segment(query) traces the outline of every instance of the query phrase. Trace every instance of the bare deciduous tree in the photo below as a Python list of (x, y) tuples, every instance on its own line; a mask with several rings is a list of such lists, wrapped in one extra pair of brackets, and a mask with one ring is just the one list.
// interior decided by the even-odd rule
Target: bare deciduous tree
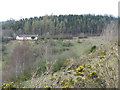
[(107, 25), (107, 26), (103, 31), (102, 35), (104, 40), (109, 42), (112, 41), (112, 42), (118, 39), (118, 21), (111, 21), (111, 23)]
[(29, 43), (25, 42), (22, 42), (18, 44), (14, 47), (12, 54), (11, 59), (8, 64), (8, 68), (7, 66), (5, 74), (8, 75), (8, 79), (12, 77), (16, 77), (17, 78), (20, 74), (24, 74), (25, 70), (29, 70), (29, 72), (33, 64), (34, 60), (33, 55), (29, 47)]

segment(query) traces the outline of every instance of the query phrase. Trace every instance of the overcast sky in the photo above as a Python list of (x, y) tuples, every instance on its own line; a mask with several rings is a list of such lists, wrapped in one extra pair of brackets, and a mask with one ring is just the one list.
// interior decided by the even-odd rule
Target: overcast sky
[(112, 15), (117, 17), (118, 15), (118, 1), (120, 0), (0, 0), (0, 21), (4, 21), (12, 18), (18, 20), (21, 18), (27, 18), (36, 16), (51, 15), (51, 14), (56, 15), (63, 14), (61, 15), (70, 14), (93, 14), (97, 15), (99, 14), (103, 15), (105, 14)]

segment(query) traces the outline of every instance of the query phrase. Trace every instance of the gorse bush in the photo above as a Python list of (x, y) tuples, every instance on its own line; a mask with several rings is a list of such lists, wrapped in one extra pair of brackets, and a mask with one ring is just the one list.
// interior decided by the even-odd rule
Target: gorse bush
[(95, 45), (91, 47), (90, 52), (91, 52), (95, 51), (97, 47)]
[(53, 72), (59, 71), (60, 70), (63, 65), (64, 67), (65, 60), (63, 59), (59, 60), (57, 60), (55, 64), (53, 66)]
[(8, 83), (3, 83), (2, 86), (2, 90), (8, 90), (12, 88), (19, 87), (20, 83), (16, 82), (10, 82)]

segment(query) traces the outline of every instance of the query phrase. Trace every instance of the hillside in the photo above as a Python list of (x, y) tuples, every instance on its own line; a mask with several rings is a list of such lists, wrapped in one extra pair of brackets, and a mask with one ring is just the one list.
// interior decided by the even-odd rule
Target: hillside
[[(1, 47), (2, 55), (2, 66), (0, 66), (0, 70), (2, 70), (2, 80), (3, 82), (1, 87), (4, 88), (12, 88), (10, 87), (16, 88), (20, 87), (21, 88), (118, 88), (118, 60), (119, 62), (118, 53), (118, 46), (120, 46), (120, 42), (118, 39), (118, 27), (119, 23), (113, 17), (109, 16), (110, 17), (94, 16), (92, 17), (91, 15), (79, 16), (70, 15), (68, 16), (46, 16), (32, 19), (31, 23), (32, 24), (36, 22), (39, 23), (34, 27), (41, 26), (36, 29), (32, 27), (31, 28), (27, 26), (31, 19), (27, 19), (20, 21), (5, 22), (4, 25), (7, 25), (4, 27), (4, 35), (2, 41), (2, 49)], [(6, 39), (6, 37), (14, 37), (14, 35), (20, 34), (21, 29), (24, 35), (28, 32), (28, 34), (36, 34), (32, 31), (35, 30), (40, 35), (39, 39), (35, 41), (33, 40), (25, 40), (21, 41), (12, 39)], [(51, 28), (48, 27), (52, 19), (52, 23), (56, 20), (61, 20), (54, 24), (59, 25), (53, 28), (51, 23)], [(65, 27), (63, 26), (58, 27), (64, 21), (68, 20)], [(88, 37), (79, 37), (80, 34), (86, 34)], [(44, 33), (41, 33), (40, 27), (44, 27)], [(13, 29), (14, 25), (18, 29)], [(87, 24), (89, 19), (91, 23)], [(80, 23), (74, 23), (78, 21), (82, 22)], [(75, 27), (76, 24), (80, 28)], [(21, 23), (26, 25), (22, 26)], [(66, 32), (62, 33), (61, 30)], [(80, 18), (84, 18), (82, 21)], [(50, 29), (52, 32), (48, 32)], [(103, 30), (100, 33), (99, 30)], [(80, 17), (79, 19), (76, 17)], [(63, 38), (67, 36), (67, 38)], [(30, 29), (27, 31), (28, 28)], [(81, 32), (84, 31), (84, 33)], [(100, 29), (99, 27), (100, 24)]]
[[(39, 76), (37, 75), (39, 71), (34, 71), (30, 73), (32, 73), (32, 77), (29, 80), (21, 81), (16, 85), (16, 83), (13, 83), (13, 86), (17, 87), (26, 88), (118, 88), (118, 51), (117, 42), (112, 44), (107, 42), (105, 42), (99, 37), (94, 38), (82, 39), (80, 44), (78, 43), (81, 48), (81, 50), (79, 47), (79, 51), (75, 50), (78, 53), (83, 52), (80, 56), (76, 58), (72, 56), (66, 57), (66, 59), (64, 59), (64, 63), (60, 68), (53, 72), (49, 67), (50, 70), (46, 71)], [(75, 40), (70, 41), (74, 44), (78, 42)], [(78, 46), (73, 46), (74, 48), (75, 49), (75, 47), (78, 48)], [(27, 76), (23, 76), (24, 80), (26, 77)], [(88, 47), (87, 52), (86, 49), (87, 45)], [(85, 43), (89, 41), (89, 43), (87, 44)], [(56, 66), (55, 70), (57, 68)], [(59, 62), (58, 65), (60, 64)], [(109, 43), (109, 47), (108, 45)], [(90, 43), (91, 42), (93, 43)], [(82, 46), (84, 47), (81, 47)], [(72, 50), (72, 47), (71, 48)]]
[(100, 43), (102, 44), (98, 45), (96, 51), (95, 51), (83, 56), (76, 60), (72, 58), (72, 57), (65, 60), (65, 64), (62, 68), (61, 66), (61, 70), (52, 74), (48, 73), (47, 75), (41, 75), (41, 77), (37, 78), (31, 78), (33, 79), (22, 83), (21, 82), (21, 86), (26, 87), (28, 87), (33, 88), (31, 87), (38, 88), (45, 88), (43, 87), (49, 88), (47, 87), (54, 88), (60, 88), (64, 87), (69, 88), (118, 88), (118, 53), (117, 54), (118, 49), (116, 44), (112, 44), (108, 46), (104, 44)]

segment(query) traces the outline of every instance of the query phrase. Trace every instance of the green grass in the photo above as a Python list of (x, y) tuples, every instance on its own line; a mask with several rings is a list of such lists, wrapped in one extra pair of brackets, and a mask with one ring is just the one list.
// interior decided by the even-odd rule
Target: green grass
[(46, 70), (46, 65), (45, 67), (46, 60), (44, 59), (39, 59), (41, 60), (37, 60), (36, 62), (36, 66), (35, 69), (36, 67), (38, 71), (37, 72), (38, 75), (41, 75), (42, 72), (43, 74)]
[(89, 51), (91, 47), (92, 46), (90, 41), (88, 40), (83, 40), (80, 44), (75, 41), (74, 42), (73, 41), (74, 45), (70, 50), (74, 52), (75, 53), (77, 57), (79, 57), (89, 52)]

